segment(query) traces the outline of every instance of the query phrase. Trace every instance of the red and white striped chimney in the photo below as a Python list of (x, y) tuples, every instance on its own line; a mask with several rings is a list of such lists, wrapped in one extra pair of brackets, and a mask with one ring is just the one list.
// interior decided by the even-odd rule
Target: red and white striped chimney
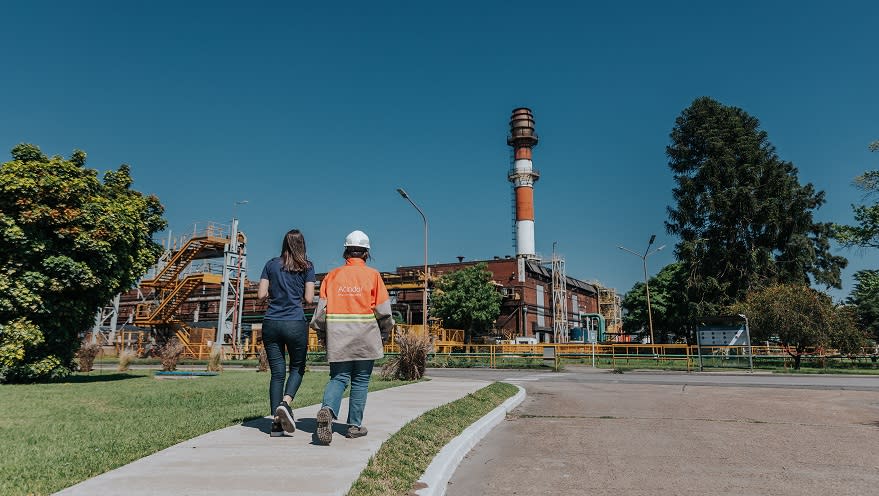
[(538, 144), (538, 137), (535, 132), (534, 119), (530, 109), (526, 108), (515, 108), (512, 113), (510, 121), (510, 134), (507, 140), (508, 145), (514, 148), (513, 164), (507, 179), (512, 183), (515, 193), (515, 240), (517, 257), (532, 258), (536, 256), (535, 246), (533, 185), (539, 178), (539, 172), (533, 168), (532, 159), (532, 148)]

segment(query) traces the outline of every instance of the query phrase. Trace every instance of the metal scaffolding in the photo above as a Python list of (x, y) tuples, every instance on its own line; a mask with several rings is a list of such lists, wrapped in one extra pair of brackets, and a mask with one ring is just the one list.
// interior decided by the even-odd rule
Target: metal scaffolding
[[(184, 346), (186, 355), (197, 358), (208, 356), (207, 348), (201, 337), (191, 341), (192, 330), (178, 314), (178, 310), (188, 299), (196, 288), (215, 284), (223, 287), (220, 302), (221, 310), (216, 333), (216, 342), (223, 344), (225, 336), (240, 331), (242, 299), (246, 264), (244, 235), (238, 231), (238, 219), (233, 219), (232, 226), (210, 223), (194, 226), (192, 231), (173, 240), (169, 237), (167, 251), (159, 260), (156, 267), (140, 282), (140, 289), (151, 289), (149, 298), (137, 304), (133, 320), (135, 325), (152, 328), (157, 331), (176, 336)], [(223, 264), (215, 261), (222, 256)]]
[(241, 333), (241, 322), (243, 310), (245, 280), (247, 267), (246, 262), (246, 237), (238, 231), (238, 219), (233, 219), (229, 241), (224, 247), (224, 259), (222, 281), (222, 286), (219, 303), (217, 334), (215, 343), (221, 345), (226, 342), (226, 338), (237, 347), (240, 347)]
[[(91, 343), (96, 344), (111, 344), (114, 342), (117, 329), (117, 325), (121, 295), (121, 293), (115, 296), (109, 305), (103, 307), (97, 312), (95, 322), (91, 335)], [(102, 336), (99, 341), (98, 335)]]
[(551, 260), (552, 286), (553, 329), (553, 341), (557, 343), (567, 343), (569, 339), (568, 310), (567, 278), (565, 272), (565, 263), (564, 259), (556, 254), (554, 249)]

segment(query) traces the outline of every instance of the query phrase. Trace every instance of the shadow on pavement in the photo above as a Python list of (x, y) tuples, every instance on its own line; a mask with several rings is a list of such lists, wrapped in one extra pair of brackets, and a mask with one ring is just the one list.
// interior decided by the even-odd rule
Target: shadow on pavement
[[(315, 418), (299, 418), (295, 421), (297, 433), (312, 435), (312, 444), (319, 445), (324, 445), (318, 441), (316, 433), (317, 429), (317, 422)], [(271, 430), (272, 418), (260, 417), (256, 417), (243, 421), (241, 426), (256, 429), (265, 434), (270, 434)], [(333, 429), (334, 435), (340, 435), (344, 437), (347, 433), (347, 425), (337, 422), (333, 422)]]
[(271, 430), (272, 419), (263, 417), (258, 417), (254, 418), (243, 421), (241, 425), (245, 427), (257, 429), (262, 432), (266, 434), (270, 434)]

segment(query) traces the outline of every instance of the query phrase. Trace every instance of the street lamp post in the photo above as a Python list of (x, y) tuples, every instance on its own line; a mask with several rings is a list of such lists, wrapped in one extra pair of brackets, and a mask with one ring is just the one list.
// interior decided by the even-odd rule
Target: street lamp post
[(665, 248), (664, 244), (651, 252), (650, 248), (655, 240), (656, 236), (655, 234), (650, 237), (646, 250), (643, 255), (622, 246), (618, 246), (619, 249), (626, 251), (642, 259), (644, 275), (648, 315), (648, 322), (651, 344), (655, 344), (652, 320), (652, 315), (647, 268), (646, 260), (649, 256)]
[(397, 192), (413, 206), (419, 213), (423, 219), (424, 227), (424, 271), (423, 306), (423, 324), (425, 332), (429, 332), (428, 325), (428, 241), (428, 221), (423, 211), (417, 206), (404, 189), (400, 188), (397, 188)]

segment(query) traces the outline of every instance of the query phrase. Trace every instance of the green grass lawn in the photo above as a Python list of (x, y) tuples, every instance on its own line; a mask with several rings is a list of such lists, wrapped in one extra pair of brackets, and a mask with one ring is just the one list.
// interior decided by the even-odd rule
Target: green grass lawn
[(518, 387), (504, 383), (494, 383), (465, 397), (427, 412), (404, 426), (384, 443), (352, 486), (347, 496), (363, 496), (408, 495), (415, 483), (439, 451), (466, 428), (498, 406), (518, 391)]
[[(228, 371), (216, 376), (193, 379), (155, 380), (150, 370), (123, 373), (97, 372), (75, 375), (61, 383), (0, 386), (0, 494), (48, 494), (201, 434), (268, 414), (268, 374), (249, 371)], [(294, 403), (294, 408), (320, 403), (327, 372), (308, 372)], [(406, 384), (398, 381), (383, 381), (377, 375), (370, 383), (371, 391)]]

